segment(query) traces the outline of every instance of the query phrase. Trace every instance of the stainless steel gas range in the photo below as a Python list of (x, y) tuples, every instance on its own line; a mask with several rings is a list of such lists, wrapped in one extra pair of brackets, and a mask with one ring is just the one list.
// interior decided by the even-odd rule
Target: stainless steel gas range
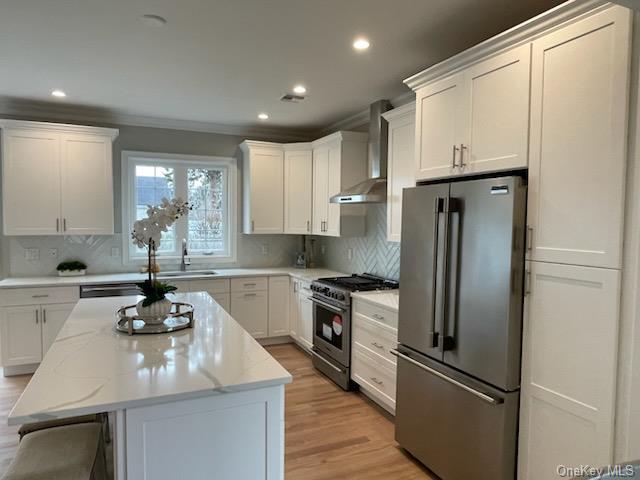
[(323, 278), (313, 282), (311, 286), (312, 291), (313, 311), (313, 366), (323, 373), (345, 390), (350, 389), (351, 336), (351, 292), (394, 289), (399, 287), (398, 282), (367, 274), (342, 277)]

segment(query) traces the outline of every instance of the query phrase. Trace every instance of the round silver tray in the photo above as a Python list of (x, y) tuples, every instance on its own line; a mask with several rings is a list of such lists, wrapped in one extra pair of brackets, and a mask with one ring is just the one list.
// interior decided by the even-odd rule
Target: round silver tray
[(117, 310), (115, 327), (117, 331), (123, 332), (129, 335), (138, 334), (155, 334), (172, 332), (188, 328), (192, 328), (194, 323), (193, 314), (193, 305), (187, 303), (177, 302), (172, 302), (172, 310), (162, 323), (147, 324), (136, 314), (129, 314), (131, 311), (136, 312), (136, 305), (124, 306)]

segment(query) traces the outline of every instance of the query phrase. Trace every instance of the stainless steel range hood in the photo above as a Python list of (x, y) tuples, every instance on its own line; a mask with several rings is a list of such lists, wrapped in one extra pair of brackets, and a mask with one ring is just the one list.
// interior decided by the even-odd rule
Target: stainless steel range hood
[(381, 203), (386, 202), (387, 194), (386, 190), (387, 158), (388, 124), (381, 114), (393, 108), (388, 100), (380, 100), (370, 105), (370, 116), (368, 154), (368, 179), (350, 187), (329, 199), (331, 203), (348, 204)]

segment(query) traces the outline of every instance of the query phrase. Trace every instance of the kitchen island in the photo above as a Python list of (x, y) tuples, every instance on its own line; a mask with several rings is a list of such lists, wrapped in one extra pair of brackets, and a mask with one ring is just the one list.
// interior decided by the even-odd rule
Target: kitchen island
[(113, 412), (114, 467), (116, 479), (170, 479), (251, 478), (284, 479), (284, 385), (292, 380), (290, 374), (205, 292), (175, 294), (176, 300), (194, 304), (194, 328), (161, 335), (128, 335), (114, 331), (115, 310), (121, 306), (135, 304), (139, 297), (84, 299), (79, 301), (7, 419), (11, 425), (103, 412)]

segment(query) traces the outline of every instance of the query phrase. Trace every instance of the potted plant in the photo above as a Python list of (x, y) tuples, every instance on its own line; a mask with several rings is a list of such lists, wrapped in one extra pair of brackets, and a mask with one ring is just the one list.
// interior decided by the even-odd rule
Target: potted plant
[(144, 297), (136, 306), (139, 317), (147, 323), (162, 323), (171, 310), (172, 302), (166, 298), (166, 294), (176, 291), (176, 287), (157, 280), (157, 274), (159, 270), (156, 253), (160, 245), (162, 233), (167, 231), (170, 226), (179, 218), (188, 213), (190, 206), (180, 198), (170, 200), (163, 198), (160, 206), (148, 206), (146, 218), (136, 221), (132, 233), (133, 243), (140, 248), (146, 248), (148, 256), (147, 268), (148, 277), (145, 282), (139, 285), (141, 292)]
[(87, 265), (81, 261), (75, 260), (68, 260), (60, 263), (56, 268), (58, 275), (62, 277), (71, 276), (81, 276), (86, 274)]

